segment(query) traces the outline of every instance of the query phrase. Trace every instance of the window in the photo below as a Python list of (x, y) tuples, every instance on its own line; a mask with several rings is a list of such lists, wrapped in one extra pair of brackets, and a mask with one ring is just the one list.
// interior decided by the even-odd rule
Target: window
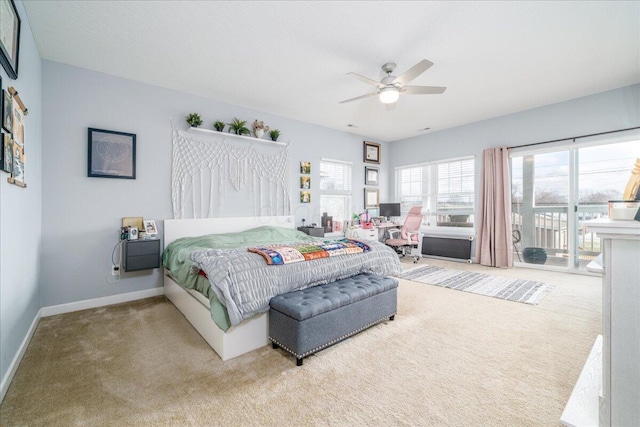
[(333, 220), (333, 231), (342, 231), (342, 222), (350, 219), (352, 190), (352, 167), (351, 163), (337, 160), (322, 159), (320, 167), (320, 208), (321, 214), (327, 213)]
[(396, 198), (401, 204), (402, 214), (406, 215), (410, 207), (416, 205), (421, 205), (426, 213), (423, 222), (426, 225), (445, 227), (473, 227), (475, 177), (474, 164), (474, 157), (466, 158), (396, 168)]

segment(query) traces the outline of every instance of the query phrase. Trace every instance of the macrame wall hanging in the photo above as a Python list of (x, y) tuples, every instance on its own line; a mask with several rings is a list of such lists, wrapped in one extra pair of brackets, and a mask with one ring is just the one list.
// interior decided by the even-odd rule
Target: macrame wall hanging
[(206, 218), (226, 216), (256, 216), (291, 215), (290, 182), (289, 145), (284, 146), (230, 137), (214, 133), (195, 136), (193, 132), (180, 130), (172, 125), (173, 141), (172, 184), (172, 195), (173, 215), (175, 219), (194, 218)]

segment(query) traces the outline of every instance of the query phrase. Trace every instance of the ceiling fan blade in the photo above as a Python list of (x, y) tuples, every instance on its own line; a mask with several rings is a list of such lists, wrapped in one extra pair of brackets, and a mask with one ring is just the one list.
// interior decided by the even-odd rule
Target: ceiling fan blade
[(345, 74), (353, 78), (361, 81), (372, 86), (377, 87), (384, 86), (378, 81), (369, 78), (358, 74), (353, 72), (352, 72)]
[(424, 72), (434, 64), (426, 59), (424, 59), (418, 63), (401, 75), (395, 78), (392, 83), (393, 84), (399, 83), (401, 85), (405, 85), (411, 81)]
[(358, 100), (363, 99), (374, 96), (378, 95), (378, 92), (374, 92), (372, 93), (371, 93), (360, 96), (342, 101), (339, 103), (346, 103)]
[(424, 86), (405, 86), (400, 89), (401, 93), (410, 94), (442, 94), (446, 89), (446, 87)]
[(396, 102), (392, 103), (385, 104), (385, 107), (388, 112), (389, 111), (394, 110), (396, 106)]

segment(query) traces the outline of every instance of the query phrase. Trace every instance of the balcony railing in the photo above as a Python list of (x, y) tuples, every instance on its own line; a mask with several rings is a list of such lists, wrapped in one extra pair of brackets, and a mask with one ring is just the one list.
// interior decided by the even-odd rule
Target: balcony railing
[[(526, 215), (521, 204), (515, 203), (512, 206), (513, 229), (520, 231), (522, 240), (519, 244), (521, 250), (525, 247), (539, 247), (545, 249), (550, 257), (567, 258), (569, 245), (568, 240), (570, 235), (568, 231), (568, 216), (569, 210), (567, 206), (554, 206), (534, 207), (530, 213)], [(587, 232), (584, 226), (584, 221), (607, 216), (607, 205), (582, 205), (577, 208), (576, 215), (578, 231), (578, 257), (581, 264), (589, 261), (600, 253), (600, 240), (595, 233)], [(528, 220), (529, 224), (523, 224), (523, 219)]]

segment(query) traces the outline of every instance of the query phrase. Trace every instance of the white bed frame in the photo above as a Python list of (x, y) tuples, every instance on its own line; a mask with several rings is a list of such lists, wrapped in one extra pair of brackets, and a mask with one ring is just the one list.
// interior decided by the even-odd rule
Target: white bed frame
[[(268, 313), (263, 313), (230, 328), (227, 332), (223, 332), (214, 322), (211, 318), (210, 308), (206, 306), (188, 291), (176, 283), (165, 269), (164, 280), (164, 293), (222, 359), (225, 361), (268, 344)], [(265, 225), (279, 226), (292, 229), (296, 227), (293, 216), (208, 218), (204, 219), (174, 219), (164, 220), (164, 247), (180, 237), (194, 237), (207, 234), (237, 232)]]

